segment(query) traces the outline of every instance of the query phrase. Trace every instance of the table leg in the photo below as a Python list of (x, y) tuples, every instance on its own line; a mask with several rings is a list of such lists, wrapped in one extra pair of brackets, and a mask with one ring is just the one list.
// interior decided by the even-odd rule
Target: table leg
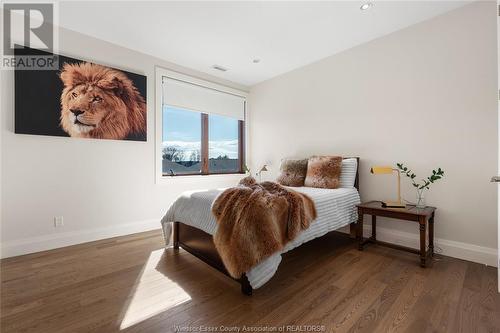
[(357, 231), (358, 244), (358, 248), (361, 252), (363, 249), (363, 212), (362, 210), (358, 208), (358, 212)]
[(420, 218), (419, 222), (420, 232), (420, 262), (421, 260), (420, 266), (422, 267), (426, 267), (426, 219), (424, 218)]
[(376, 241), (376, 215), (372, 215), (372, 239), (375, 243)]
[(429, 236), (429, 250), (431, 258), (433, 255), (434, 257), (434, 213), (433, 213), (429, 220), (429, 232), (428, 230)]

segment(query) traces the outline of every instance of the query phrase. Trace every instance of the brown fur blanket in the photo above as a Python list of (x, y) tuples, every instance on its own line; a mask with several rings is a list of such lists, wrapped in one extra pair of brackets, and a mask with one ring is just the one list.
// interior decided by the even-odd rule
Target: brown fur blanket
[(308, 196), (294, 191), (272, 182), (263, 182), (259, 184), (250, 176), (241, 180), (238, 186), (227, 189), (217, 197), (212, 206), (212, 211), (216, 219), (218, 227), (214, 237), (214, 242), (220, 256), (226, 268), (232, 277), (237, 278), (267, 257), (283, 249), (287, 242), (294, 239), (301, 231), (308, 228), (310, 224), (316, 217), (316, 211), (314, 203)]

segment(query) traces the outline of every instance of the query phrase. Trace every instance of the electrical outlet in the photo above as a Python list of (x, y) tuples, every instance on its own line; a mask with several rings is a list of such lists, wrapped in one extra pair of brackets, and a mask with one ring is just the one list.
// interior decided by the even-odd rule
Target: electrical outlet
[(58, 217), (54, 217), (54, 226), (55, 228), (59, 228), (64, 226), (63, 216), (56, 216)]

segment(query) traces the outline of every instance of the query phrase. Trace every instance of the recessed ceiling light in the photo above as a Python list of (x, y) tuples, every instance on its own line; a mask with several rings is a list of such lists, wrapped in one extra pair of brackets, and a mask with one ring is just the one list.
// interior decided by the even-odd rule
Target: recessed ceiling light
[(224, 72), (228, 70), (228, 69), (219, 65), (213, 65), (212, 68), (216, 70)]
[(369, 2), (366, 3), (360, 6), (360, 10), (365, 11), (363, 10), (367, 10), (373, 6), (373, 4)]
[(253, 59), (252, 62), (255, 63), (259, 63), (261, 60), (257, 58), (255, 59)]

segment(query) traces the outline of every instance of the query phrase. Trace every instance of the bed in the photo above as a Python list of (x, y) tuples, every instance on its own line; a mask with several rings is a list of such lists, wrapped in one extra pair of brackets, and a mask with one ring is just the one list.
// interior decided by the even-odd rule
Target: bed
[[(356, 205), (360, 203), (359, 190), (359, 175), (358, 170), (359, 158), (349, 158), (355, 160), (355, 168), (349, 168), (353, 180), (349, 186), (333, 189), (327, 189), (304, 187), (292, 187), (297, 191), (309, 195), (315, 203), (318, 215), (315, 221), (295, 239), (287, 244), (284, 250), (267, 258), (247, 272), (237, 280), (241, 285), (242, 292), (247, 295), (251, 295), (253, 290), (262, 286), (274, 275), (281, 261), (281, 255), (293, 249), (310, 240), (321, 237), (342, 227), (349, 225), (351, 237), (355, 236), (356, 232), (357, 212)], [(215, 247), (212, 237), (218, 227), (211, 211), (212, 201), (225, 189), (215, 189), (202, 191), (191, 191), (183, 193), (170, 207), (161, 222), (166, 246), (173, 245), (174, 249), (182, 248), (216, 269), (229, 276)], [(341, 184), (343, 175), (341, 173)]]

